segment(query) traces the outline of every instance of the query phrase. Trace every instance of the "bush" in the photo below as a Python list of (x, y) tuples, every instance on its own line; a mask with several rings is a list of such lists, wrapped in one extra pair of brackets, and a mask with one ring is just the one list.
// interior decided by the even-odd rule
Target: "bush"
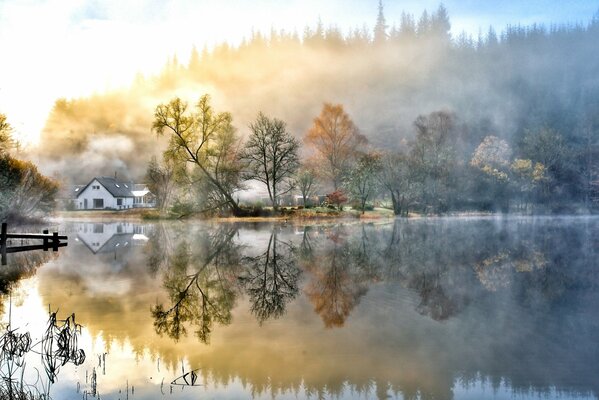
[(46, 213), (54, 209), (56, 203), (55, 198), (58, 191), (58, 183), (52, 179), (48, 178), (41, 174), (33, 163), (16, 159), (6, 154), (0, 157), (0, 221), (9, 217), (30, 217)]
[(170, 210), (171, 213), (176, 215), (180, 217), (183, 217), (191, 214), (195, 211), (193, 206), (191, 203), (182, 201), (180, 199), (176, 199), (173, 205)]

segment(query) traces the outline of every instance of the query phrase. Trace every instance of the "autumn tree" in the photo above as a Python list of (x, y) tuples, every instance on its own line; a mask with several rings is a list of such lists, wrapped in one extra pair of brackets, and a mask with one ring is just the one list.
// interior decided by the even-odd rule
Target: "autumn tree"
[(347, 202), (348, 199), (345, 193), (341, 190), (337, 190), (333, 192), (326, 195), (328, 204), (336, 205), (338, 209), (342, 211), (342, 205)]
[(500, 204), (503, 211), (508, 211), (510, 196), (509, 192), (510, 186), (510, 160), (512, 152), (511, 148), (507, 142), (495, 136), (486, 136), (475, 150), (469, 164), (482, 174), (482, 179), (486, 182), (487, 188), (486, 192), (489, 198), (489, 202), (496, 204)]
[(365, 211), (366, 202), (375, 196), (379, 189), (379, 180), (377, 179), (381, 166), (381, 158), (380, 154), (374, 153), (368, 153), (361, 156), (355, 165), (351, 170), (345, 181), (345, 185), (350, 196), (353, 200), (358, 202), (363, 215)]
[(531, 201), (534, 194), (538, 188), (544, 184), (547, 180), (546, 168), (541, 162), (534, 163), (529, 159), (515, 159), (510, 166), (510, 169), (512, 173), (514, 189), (519, 195), (520, 204), (526, 209)]
[(188, 110), (188, 104), (179, 98), (175, 98), (168, 103), (157, 106), (154, 115), (153, 130), (159, 135), (168, 135), (170, 139), (168, 148), (165, 154), (167, 158), (179, 161), (184, 161), (196, 167), (200, 172), (206, 192), (211, 194), (210, 199), (214, 201), (213, 208), (228, 208), (235, 214), (239, 214), (241, 210), (233, 197), (233, 193), (240, 188), (239, 177), (239, 167), (237, 163), (237, 140), (231, 114), (227, 112), (216, 113), (210, 104), (210, 99), (209, 95), (203, 95), (197, 103), (195, 112)]
[(334, 105), (326, 102), (319, 116), (314, 119), (313, 123), (304, 140), (315, 152), (315, 162), (320, 165), (322, 177), (331, 182), (334, 190), (338, 190), (346, 173), (356, 159), (361, 147), (367, 144), (367, 139), (358, 130), (341, 104)]
[(258, 118), (249, 126), (252, 132), (242, 154), (242, 159), (248, 163), (244, 175), (245, 179), (261, 181), (266, 186), (273, 208), (277, 210), (279, 198), (293, 189), (293, 177), (299, 166), (299, 159), (298, 155), (299, 143), (286, 129), (286, 124), (282, 120), (269, 118), (260, 112)]

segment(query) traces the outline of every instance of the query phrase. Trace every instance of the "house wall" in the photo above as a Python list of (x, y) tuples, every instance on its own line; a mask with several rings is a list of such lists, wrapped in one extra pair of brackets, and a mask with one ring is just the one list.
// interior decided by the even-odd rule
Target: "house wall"
[[(117, 205), (117, 198), (113, 197), (111, 193), (95, 179), (77, 196), (76, 205), (78, 209), (103, 209), (107, 208), (118, 209), (133, 208), (133, 198), (131, 197), (122, 198), (122, 206)], [(103, 208), (94, 208), (94, 199), (103, 199)], [(99, 189), (94, 189), (94, 186), (99, 186)], [(85, 201), (87, 198), (87, 207), (85, 207)]]

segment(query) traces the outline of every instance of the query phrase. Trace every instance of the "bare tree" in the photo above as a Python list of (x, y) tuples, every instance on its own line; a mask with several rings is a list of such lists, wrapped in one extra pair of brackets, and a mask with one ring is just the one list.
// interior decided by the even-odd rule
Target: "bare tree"
[[(198, 167), (209, 186), (209, 190), (213, 190), (222, 201), (221, 207), (227, 207), (235, 214), (240, 214), (241, 210), (233, 197), (233, 192), (239, 188), (238, 176), (231, 176), (235, 169), (231, 164), (225, 167), (224, 163), (232, 164), (236, 162), (236, 158), (230, 156), (235, 149), (236, 142), (231, 114), (227, 112), (216, 113), (210, 105), (210, 97), (204, 94), (196, 105), (197, 113), (187, 112), (188, 104), (177, 97), (167, 104), (161, 104), (155, 109), (153, 129), (159, 135), (170, 134), (169, 146), (166, 152), (166, 157), (190, 163)], [(222, 174), (223, 169), (227, 169), (228, 173)], [(222, 146), (224, 142), (228, 146)], [(228, 140), (223, 140), (224, 136)], [(226, 177), (226, 182), (222, 177)]]
[(280, 196), (287, 193), (293, 189), (293, 183), (292, 179), (299, 166), (299, 159), (298, 155), (299, 143), (286, 129), (286, 124), (282, 121), (275, 118), (270, 119), (260, 112), (255, 122), (250, 125), (252, 132), (246, 145), (242, 158), (248, 162), (247, 170), (243, 177), (247, 179), (253, 179), (265, 184), (274, 209), (278, 208), (278, 200)]
[(314, 192), (316, 188), (316, 174), (313, 168), (309, 166), (304, 166), (300, 168), (295, 176), (294, 183), (295, 181), (295, 186), (300, 193), (302, 197), (303, 201), (303, 205), (306, 206), (309, 198), (314, 195)]
[(383, 189), (390, 195), (394, 214), (397, 215), (408, 214), (410, 204), (416, 196), (419, 191), (418, 185), (413, 176), (414, 175), (409, 163), (409, 158), (401, 153), (388, 153), (383, 155), (378, 178)]

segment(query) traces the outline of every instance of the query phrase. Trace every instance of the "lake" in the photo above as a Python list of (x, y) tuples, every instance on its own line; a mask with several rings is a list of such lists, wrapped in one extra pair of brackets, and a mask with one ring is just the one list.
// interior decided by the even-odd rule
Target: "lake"
[(174, 223), (67, 222), (55, 227), (69, 236), (69, 245), (56, 253), (39, 251), (10, 255), (0, 277), (3, 322), (0, 397), (17, 391), (59, 399), (229, 399), (233, 398), (322, 399), (598, 399), (599, 391), (599, 218), (478, 217), (474, 218), (437, 218), (368, 223), (351, 222), (309, 225), (198, 222)]

